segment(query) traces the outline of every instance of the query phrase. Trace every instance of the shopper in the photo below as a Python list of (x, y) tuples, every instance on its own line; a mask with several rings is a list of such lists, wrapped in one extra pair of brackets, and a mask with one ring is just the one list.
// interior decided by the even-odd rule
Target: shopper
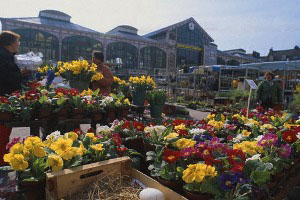
[(283, 99), (282, 94), (282, 90), (278, 83), (279, 82), (274, 81), (274, 74), (270, 72), (266, 72), (264, 76), (265, 80), (261, 82), (258, 86), (257, 95), (257, 99), (261, 106), (265, 109), (269, 109), (269, 108), (273, 109), (275, 108), (279, 109)]
[[(27, 75), (29, 71), (25, 70), (21, 71), (14, 61), (14, 55), (19, 52), (20, 40), (20, 36), (14, 32), (8, 31), (3, 31), (0, 35), (0, 96), (8, 95), (17, 90), (21, 90), (21, 84), (23, 80), (23, 75)], [(10, 134), (12, 129), (0, 124), (0, 166), (4, 165), (3, 157), (6, 152), (7, 154), (6, 146), (9, 141)]]
[(98, 51), (93, 51), (92, 56), (92, 61), (98, 66), (97, 70), (103, 74), (104, 78), (98, 81), (93, 81), (91, 84), (92, 91), (93, 90), (100, 89), (100, 94), (105, 95), (109, 95), (109, 94), (111, 91), (111, 86), (113, 82), (113, 76), (111, 71), (109, 67), (103, 64), (104, 60), (104, 56), (102, 52)]

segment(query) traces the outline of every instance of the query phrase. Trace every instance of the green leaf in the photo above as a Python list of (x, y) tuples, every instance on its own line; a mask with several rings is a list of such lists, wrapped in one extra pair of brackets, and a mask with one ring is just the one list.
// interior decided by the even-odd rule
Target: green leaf
[(39, 102), (40, 104), (44, 104), (47, 100), (47, 96), (44, 96), (44, 95), (40, 97)]
[(77, 156), (73, 158), (72, 159), (70, 165), (70, 167), (73, 167), (80, 166), (82, 162), (82, 157), (81, 156)]
[(266, 171), (268, 170), (260, 171), (256, 170), (252, 172), (250, 176), (250, 177), (253, 181), (255, 183), (259, 185), (262, 184), (266, 183), (269, 179), (270, 181), (270, 172)]
[(212, 194), (218, 196), (216, 195), (220, 195), (220, 193), (221, 193), (217, 183), (216, 178), (210, 178), (206, 179), (206, 180), (202, 182), (200, 189), (202, 193), (207, 193)]
[(63, 97), (62, 97), (57, 101), (57, 105), (61, 105), (65, 102), (65, 98)]

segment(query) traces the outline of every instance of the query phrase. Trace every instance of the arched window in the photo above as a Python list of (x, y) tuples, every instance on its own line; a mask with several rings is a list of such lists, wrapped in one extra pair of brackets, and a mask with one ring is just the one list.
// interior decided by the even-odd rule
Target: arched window
[(232, 59), (232, 60), (227, 61), (227, 65), (235, 66), (239, 66), (241, 64), (236, 60)]
[(22, 53), (27, 53), (31, 51), (35, 53), (40, 52), (43, 54), (43, 60), (46, 61), (52, 60), (53, 61), (58, 61), (59, 47), (59, 43), (57, 38), (53, 35), (49, 33), (37, 30), (31, 29), (15, 29), (17, 30), (12, 30), (21, 36), (20, 42), (21, 42), (19, 53), (24, 54)]
[(217, 57), (217, 65), (226, 65), (226, 63), (224, 59), (220, 57)]
[(145, 47), (140, 50), (141, 55), (140, 62), (140, 66), (142, 69), (146, 69), (150, 70), (156, 68), (166, 68), (166, 53), (161, 49), (157, 47), (149, 46), (151, 47)]
[(137, 56), (137, 54), (138, 52), (136, 47), (128, 43), (124, 42), (114, 42), (107, 45), (107, 61), (111, 62), (115, 62), (118, 57), (120, 62), (122, 62), (122, 67), (133, 69), (136, 69), (138, 65)]
[(98, 41), (94, 39), (88, 37), (80, 36), (71, 36), (64, 39), (63, 38), (62, 45), (62, 60), (65, 61), (77, 60), (80, 59), (91, 60), (92, 52), (93, 50), (97, 50), (102, 51), (103, 48), (101, 43)]
[(193, 29), (190, 28), (189, 24), (185, 24), (177, 28), (177, 42), (179, 43), (186, 44), (194, 46), (202, 47), (204, 44), (203, 37), (204, 39), (203, 33), (198, 26), (196, 26), (195, 24)]

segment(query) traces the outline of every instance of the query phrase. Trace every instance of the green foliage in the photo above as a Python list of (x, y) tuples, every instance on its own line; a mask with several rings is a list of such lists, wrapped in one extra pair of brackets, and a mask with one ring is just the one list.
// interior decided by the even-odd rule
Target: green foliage
[(289, 110), (295, 113), (300, 113), (300, 93), (295, 93), (293, 97), (293, 100), (289, 108)]
[(146, 93), (146, 98), (148, 102), (152, 105), (164, 105), (166, 101), (167, 96), (165, 91), (163, 90), (153, 90)]

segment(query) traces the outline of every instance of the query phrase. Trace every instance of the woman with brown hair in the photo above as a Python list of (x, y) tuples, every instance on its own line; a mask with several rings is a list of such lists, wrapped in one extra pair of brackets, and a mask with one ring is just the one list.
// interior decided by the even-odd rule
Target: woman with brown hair
[(109, 94), (111, 91), (111, 86), (113, 82), (113, 76), (111, 71), (109, 67), (103, 64), (104, 60), (104, 56), (102, 52), (98, 51), (93, 51), (92, 56), (92, 61), (98, 66), (97, 70), (103, 74), (104, 78), (98, 81), (93, 81), (91, 84), (92, 91), (93, 90), (100, 89), (100, 93), (99, 94), (105, 95), (109, 95)]
[[(20, 36), (14, 32), (8, 31), (3, 31), (0, 35), (0, 96), (8, 95), (17, 90), (21, 90), (21, 84), (23, 80), (22, 74), (26, 74), (28, 71), (21, 71), (15, 63), (14, 59), (14, 55), (19, 52), (20, 40), (19, 42)], [(6, 152), (7, 154), (6, 146), (9, 141), (9, 137), (12, 129), (0, 124), (0, 166), (4, 165), (3, 157)]]

